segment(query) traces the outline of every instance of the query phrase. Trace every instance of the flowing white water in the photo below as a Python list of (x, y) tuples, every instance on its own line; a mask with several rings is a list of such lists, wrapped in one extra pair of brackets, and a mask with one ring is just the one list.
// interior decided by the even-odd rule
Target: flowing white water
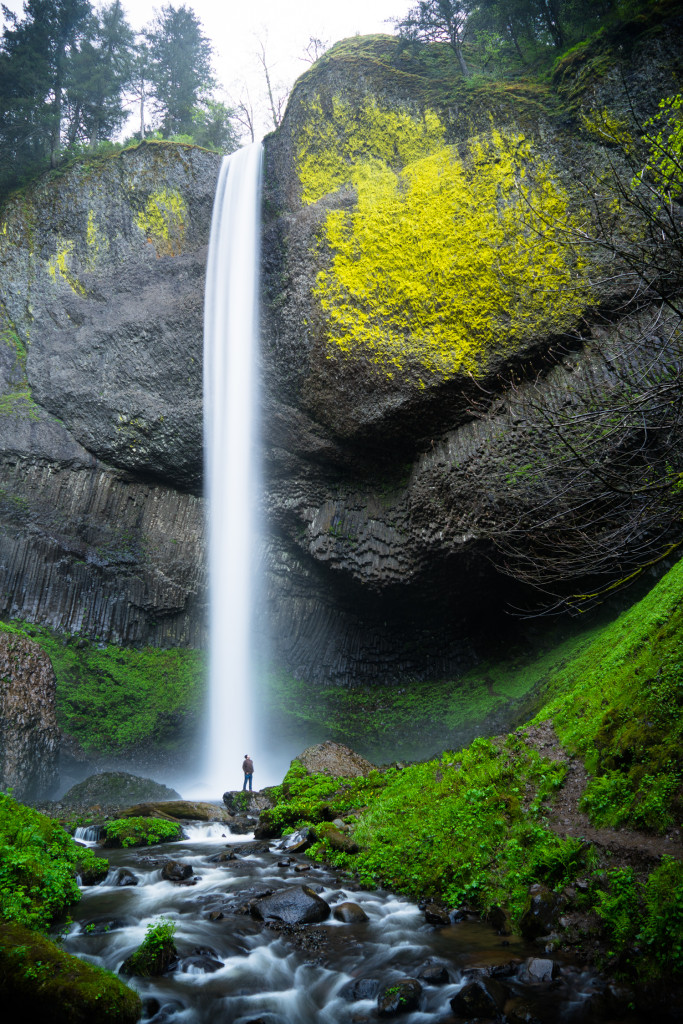
[(241, 781), (241, 763), (244, 753), (253, 754), (252, 698), (254, 687), (252, 650), (250, 638), (254, 589), (257, 460), (255, 368), (258, 329), (261, 145), (253, 144), (223, 159), (214, 205), (207, 267), (204, 325), (204, 413), (205, 487), (208, 509), (210, 677), (206, 757), (202, 789), (207, 796), (219, 797), (225, 789), (235, 789)]

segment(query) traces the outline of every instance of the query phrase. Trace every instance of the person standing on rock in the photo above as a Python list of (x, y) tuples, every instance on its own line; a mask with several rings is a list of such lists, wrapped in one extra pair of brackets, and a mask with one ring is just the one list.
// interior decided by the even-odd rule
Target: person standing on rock
[(247, 753), (246, 755), (245, 753), (242, 768), (244, 774), (243, 791), (245, 791), (247, 787), (247, 782), (250, 793), (252, 790), (252, 777), (254, 770), (253, 762)]

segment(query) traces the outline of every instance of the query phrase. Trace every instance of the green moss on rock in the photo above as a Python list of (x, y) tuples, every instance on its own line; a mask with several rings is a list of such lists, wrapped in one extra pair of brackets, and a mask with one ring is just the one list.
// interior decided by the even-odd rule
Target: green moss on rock
[(104, 829), (105, 836), (103, 845), (108, 848), (132, 847), (156, 845), (162, 843), (179, 841), (182, 837), (182, 828), (178, 823), (158, 818), (136, 817), (131, 817), (106, 822)]
[(142, 1008), (140, 997), (112, 974), (67, 954), (45, 937), (15, 923), (0, 922), (0, 988), (5, 1009), (14, 1004), (20, 1019), (30, 1021), (40, 1020), (54, 1024), (133, 1024), (140, 1019)]

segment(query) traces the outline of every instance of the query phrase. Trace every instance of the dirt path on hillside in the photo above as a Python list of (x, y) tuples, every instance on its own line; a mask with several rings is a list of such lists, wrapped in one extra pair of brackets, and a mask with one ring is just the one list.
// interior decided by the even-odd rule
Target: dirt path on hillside
[(655, 836), (627, 829), (596, 828), (591, 825), (587, 814), (579, 810), (579, 801), (590, 777), (580, 759), (568, 755), (561, 746), (551, 721), (547, 721), (537, 726), (528, 726), (521, 732), (527, 742), (543, 756), (566, 764), (567, 772), (562, 789), (558, 793), (550, 813), (549, 828), (562, 837), (583, 838), (613, 855), (615, 864), (622, 863), (648, 869), (665, 853), (683, 861), (683, 830), (674, 828), (665, 836)]

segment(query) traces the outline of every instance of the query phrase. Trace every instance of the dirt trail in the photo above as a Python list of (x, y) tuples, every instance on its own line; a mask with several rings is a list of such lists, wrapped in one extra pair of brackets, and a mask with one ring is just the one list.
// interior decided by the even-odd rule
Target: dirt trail
[(672, 830), (667, 836), (655, 836), (627, 829), (596, 828), (591, 825), (587, 814), (578, 809), (580, 798), (589, 781), (590, 777), (580, 759), (568, 755), (561, 746), (551, 722), (547, 721), (537, 726), (528, 726), (523, 731), (526, 741), (542, 755), (554, 761), (561, 761), (566, 765), (567, 771), (563, 787), (558, 793), (551, 811), (549, 826), (557, 835), (584, 839), (612, 854), (616, 862), (622, 862), (645, 868), (658, 861), (663, 854), (668, 854), (683, 861), (683, 836), (680, 829)]

